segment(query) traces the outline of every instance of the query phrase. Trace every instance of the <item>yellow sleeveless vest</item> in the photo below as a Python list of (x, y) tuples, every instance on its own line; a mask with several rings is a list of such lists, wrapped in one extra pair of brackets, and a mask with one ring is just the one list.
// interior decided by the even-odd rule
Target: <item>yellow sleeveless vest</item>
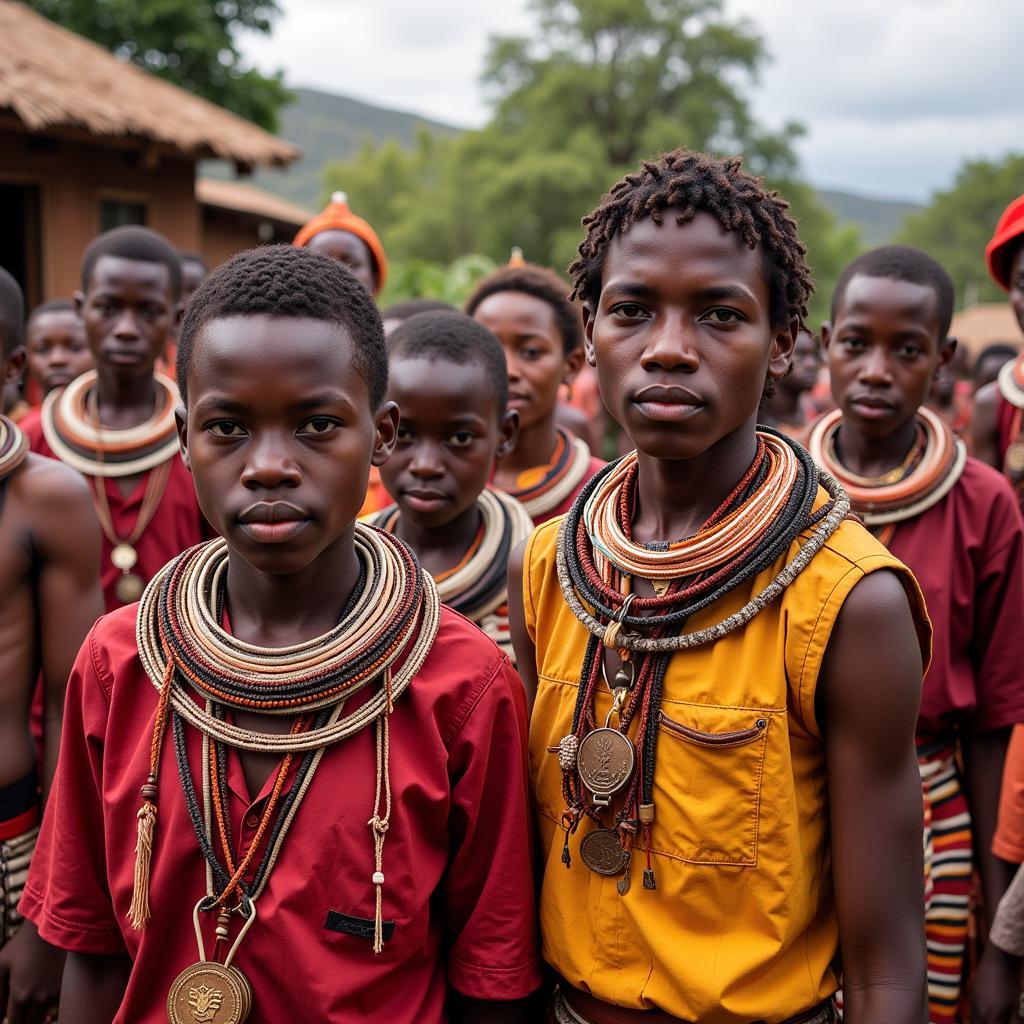
[[(652, 855), (658, 889), (642, 888), (643, 850), (634, 847), (631, 889), (620, 897), (614, 879), (593, 874), (579, 859), (579, 841), (593, 825), (586, 819), (570, 842), (572, 869), (562, 864), (562, 794), (558, 755), (547, 752), (570, 730), (587, 635), (562, 598), (554, 565), (559, 518), (535, 530), (527, 546), (524, 575), (526, 625), (535, 644), (539, 684), (530, 730), (530, 768), (543, 860), (540, 914), (544, 957), (569, 983), (607, 1002), (635, 1009), (658, 1008), (681, 1019), (705, 1024), (776, 1023), (820, 1003), (838, 989), (838, 931), (834, 912), (828, 834), (829, 819), (824, 746), (815, 712), (815, 694), (821, 664), (836, 618), (850, 590), (868, 573), (884, 569), (897, 573), (909, 594), (926, 662), (931, 634), (922, 597), (912, 574), (861, 526), (846, 521), (781, 597), (745, 626), (713, 644), (673, 655), (666, 678), (655, 771)], [(736, 611), (773, 578), (796, 549), (786, 557), (688, 622), (687, 631), (707, 627)], [(699, 733), (746, 733), (738, 746), (701, 745)], [(611, 697), (603, 686), (597, 708), (599, 722), (608, 711)]]

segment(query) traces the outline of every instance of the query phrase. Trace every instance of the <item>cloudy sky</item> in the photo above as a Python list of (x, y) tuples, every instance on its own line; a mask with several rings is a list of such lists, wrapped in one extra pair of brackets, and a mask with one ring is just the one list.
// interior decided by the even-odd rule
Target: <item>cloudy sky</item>
[[(1013, 0), (725, 0), (730, 14), (751, 19), (765, 39), (771, 58), (750, 96), (761, 121), (773, 126), (794, 118), (809, 129), (798, 148), (804, 173), (814, 184), (883, 197), (925, 200), (934, 189), (947, 187), (963, 159), (1024, 150), (1024, 81), (1019, 45), (1024, 35), (1024, 4)], [(270, 39), (245, 39), (245, 54), (263, 69), (283, 68), (290, 84), (317, 87), (466, 126), (484, 122), (488, 108), (478, 80), (489, 33), (528, 32), (531, 24), (525, 0), (505, 0), (500, 4), (461, 0), (280, 0), (284, 13)]]

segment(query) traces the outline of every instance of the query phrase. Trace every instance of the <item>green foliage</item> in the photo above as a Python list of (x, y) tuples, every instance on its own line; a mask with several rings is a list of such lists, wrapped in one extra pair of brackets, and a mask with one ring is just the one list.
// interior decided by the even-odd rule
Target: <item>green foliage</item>
[(976, 301), (1005, 301), (1005, 294), (988, 276), (984, 261), (984, 248), (991, 236), (999, 217), (1009, 202), (1024, 193), (1024, 155), (1009, 155), (1001, 160), (974, 160), (965, 162), (950, 189), (935, 194), (929, 207), (919, 214), (908, 217), (898, 241), (924, 249), (937, 259), (951, 275), (957, 288), (958, 305), (971, 304)]
[(383, 309), (394, 303), (413, 298), (426, 298), (443, 300), (460, 310), (479, 280), (495, 269), (496, 263), (488, 257), (477, 254), (469, 254), (459, 258), (448, 265), (422, 260), (406, 260), (390, 265), (387, 284), (378, 301), (379, 306)]
[(269, 77), (244, 66), (233, 35), (240, 29), (268, 34), (279, 11), (277, 0), (26, 0), (30, 6), (53, 21), (110, 49), (119, 57), (129, 61), (272, 131), (277, 129), (277, 110), (290, 98), (280, 72)]

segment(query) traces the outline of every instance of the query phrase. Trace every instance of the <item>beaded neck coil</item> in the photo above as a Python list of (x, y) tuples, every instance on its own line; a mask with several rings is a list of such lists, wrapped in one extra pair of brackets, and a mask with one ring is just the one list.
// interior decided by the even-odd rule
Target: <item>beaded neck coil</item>
[(0, 415), (0, 481), (5, 480), (25, 461), (29, 453), (29, 445), (26, 437), (19, 427), (5, 416)]
[[(506, 610), (508, 565), (512, 550), (530, 535), (533, 529), (532, 519), (522, 504), (503, 492), (486, 487), (477, 500), (481, 518), (481, 527), (464, 558), (455, 567), (434, 577), (440, 601), (469, 618), (510, 654), (512, 648), (507, 626), (507, 615), (495, 615)], [(398, 507), (393, 505), (372, 516), (372, 525), (391, 533), (395, 531), (400, 515)]]
[(548, 515), (564, 503), (586, 479), (591, 455), (590, 449), (585, 442), (562, 427), (556, 427), (556, 446), (551, 460), (546, 466), (524, 472), (518, 478), (516, 488), (508, 492), (523, 505), (532, 519)]
[[(557, 747), (563, 778), (565, 844), (562, 859), (570, 867), (569, 838), (586, 818), (598, 824), (581, 841), (580, 852), (585, 864), (597, 873), (622, 875), (617, 887), (621, 895), (628, 891), (631, 847), (639, 834), (647, 851), (644, 889), (657, 888), (650, 856), (655, 760), (664, 679), (673, 653), (714, 642), (743, 626), (785, 591), (850, 513), (850, 502), (836, 480), (816, 467), (805, 449), (776, 431), (760, 429), (753, 462), (740, 481), (695, 535), (684, 540), (642, 544), (631, 537), (639, 470), (636, 452), (600, 470), (583, 488), (559, 527), (556, 568), (564, 600), (589, 633), (571, 731)], [(706, 628), (685, 632), (687, 620), (778, 562), (788, 556), (773, 578), (739, 610)], [(602, 728), (595, 719), (596, 691), (606, 676), (605, 649), (616, 651), (622, 665), (611, 682), (612, 708)], [(641, 597), (632, 587), (636, 579), (649, 581), (655, 594)], [(820, 482), (829, 497), (816, 510)]]
[(174, 412), (180, 400), (174, 382), (158, 373), (153, 376), (158, 390), (156, 406), (151, 416), (139, 426), (117, 430), (100, 426), (95, 406), (96, 371), (92, 370), (78, 377), (63, 389), (53, 391), (44, 400), (41, 411), (41, 424), (46, 441), (59, 459), (86, 475), (96, 477), (121, 477), (139, 474), (168, 461), (179, 451)]
[(1005, 363), (1000, 370), (997, 380), (1000, 393), (1007, 402), (1019, 409), (1024, 408), (1024, 353), (1016, 358)]
[[(221, 538), (189, 549), (161, 570), (149, 583), (138, 608), (137, 637), (140, 661), (160, 696), (150, 750), (150, 773), (142, 788), (135, 890), (130, 918), (134, 928), (144, 928), (149, 917), (148, 892), (149, 853), (152, 849), (162, 740), (168, 721), (172, 724), (179, 774), (196, 837), (207, 862), (208, 893), (197, 909), (239, 913), (248, 920), (279, 854), (286, 833), (326, 747), (372, 726), (376, 732), (377, 792), (369, 823), (375, 859), (366, 876), (376, 889), (375, 953), (382, 949), (381, 903), (383, 846), (391, 809), (389, 774), (389, 716), (426, 659), (438, 631), (440, 606), (435, 586), (406, 545), (373, 527), (357, 522), (354, 541), (361, 574), (337, 626), (325, 635), (284, 649), (264, 648), (239, 641), (222, 627), (228, 559), (227, 544)], [(283, 758), (257, 834), (244, 859), (234, 863), (226, 786), (226, 747), (279, 754)], [(231, 708), (293, 717), (292, 729), (285, 734), (240, 727), (227, 720)], [(203, 801), (195, 793), (185, 745), (185, 727), (195, 728), (204, 736)], [(243, 880), (262, 838), (269, 836), (266, 851), (250, 885)], [(370, 696), (345, 713), (345, 701), (369, 688)], [(300, 760), (291, 787), (283, 788), (293, 759)]]
[(946, 496), (961, 476), (967, 459), (966, 447), (939, 415), (926, 407), (920, 407), (917, 416), (918, 437), (904, 462), (892, 471), (877, 478), (859, 477), (844, 467), (839, 458), (837, 442), (843, 416), (839, 410), (824, 414), (810, 429), (808, 447), (815, 462), (840, 481), (849, 495), (853, 509), (872, 530), (914, 518), (931, 508)]

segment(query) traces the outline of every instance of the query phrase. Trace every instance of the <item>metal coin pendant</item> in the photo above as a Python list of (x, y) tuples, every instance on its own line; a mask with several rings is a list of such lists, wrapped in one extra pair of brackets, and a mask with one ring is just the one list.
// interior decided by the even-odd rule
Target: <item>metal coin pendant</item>
[(124, 573), (115, 581), (115, 592), (118, 599), (125, 604), (129, 604), (139, 600), (145, 588), (145, 583), (141, 577), (133, 573)]
[(629, 863), (629, 854), (623, 849), (617, 832), (609, 829), (599, 828), (586, 833), (580, 844), (580, 856), (584, 863), (591, 871), (604, 876), (620, 876), (626, 869)]
[(1016, 478), (1024, 475), (1024, 443), (1018, 441), (1011, 444), (1007, 450), (1004, 461), (1004, 467), (1008, 474)]
[(251, 1007), (251, 991), (247, 982), (237, 969), (213, 962), (202, 962), (191, 965), (181, 972), (172, 984), (167, 1001), (167, 1017), (169, 1024), (243, 1024)]
[(127, 543), (119, 543), (111, 550), (110, 559), (112, 565), (122, 572), (127, 572), (133, 568), (137, 564), (138, 556), (134, 547)]
[(627, 785), (631, 777), (635, 762), (635, 751), (632, 743), (627, 736), (615, 729), (606, 727), (592, 730), (581, 741), (577, 756), (577, 770), (588, 791), (593, 795), (595, 804), (606, 806), (612, 797)]

